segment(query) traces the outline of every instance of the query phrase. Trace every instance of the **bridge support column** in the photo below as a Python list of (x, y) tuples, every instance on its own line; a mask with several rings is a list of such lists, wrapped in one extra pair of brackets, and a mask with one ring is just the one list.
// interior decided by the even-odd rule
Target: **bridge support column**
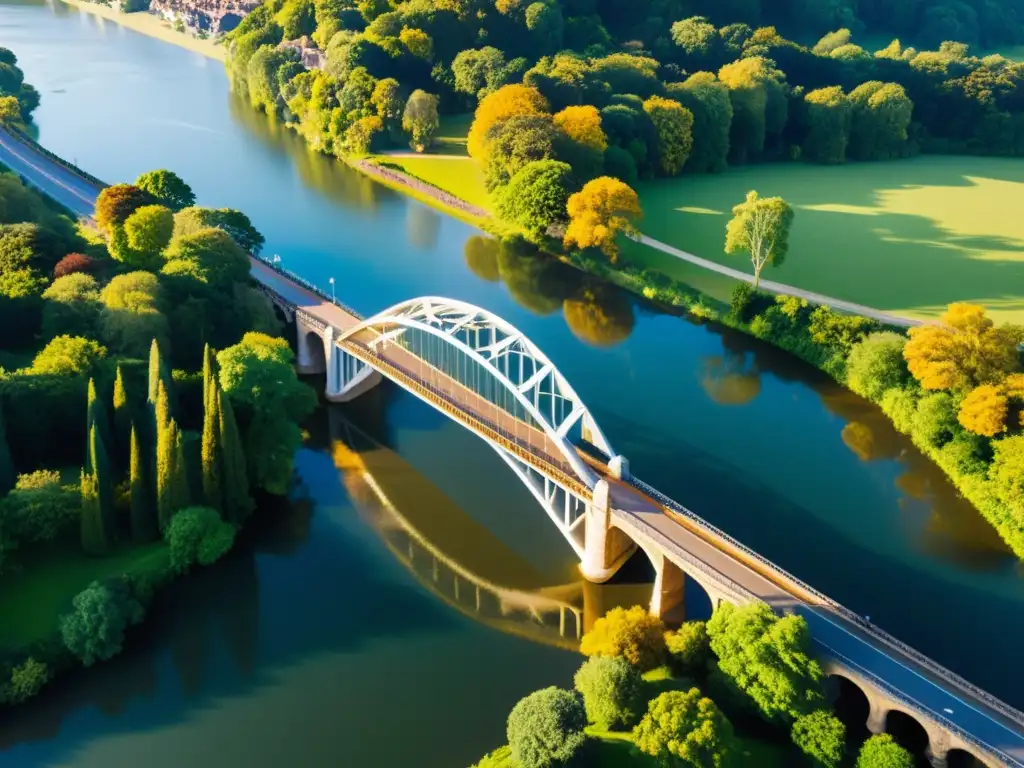
[(655, 565), (656, 573), (650, 606), (650, 613), (660, 618), (667, 623), (674, 624), (682, 623), (685, 618), (685, 605), (684, 601), (685, 575), (681, 568), (669, 560), (662, 554)]
[[(321, 333), (319, 329), (308, 326), (297, 316), (296, 321), (297, 347), (297, 371), (302, 374), (320, 374), (325, 372), (325, 359), (321, 359), (315, 346), (321, 339)], [(313, 335), (317, 341), (312, 340)]]
[(947, 768), (948, 764), (948, 755), (951, 748), (950, 737), (947, 731), (929, 727), (927, 730), (929, 741), (925, 751), (925, 756), (929, 761), (933, 768)]
[(635, 550), (637, 545), (623, 532), (611, 525), (610, 489), (606, 480), (599, 480), (594, 488), (592, 500), (585, 512), (584, 555), (580, 568), (582, 575), (589, 581), (601, 583), (612, 577)]
[(868, 695), (870, 709), (866, 725), (870, 733), (876, 735), (884, 733), (886, 729), (886, 722), (889, 709), (874, 697), (869, 694)]
[(338, 403), (351, 401), (373, 388), (384, 379), (380, 373), (348, 353), (336, 343), (333, 329), (329, 328), (325, 334), (325, 349), (327, 353), (327, 377), (326, 400)]

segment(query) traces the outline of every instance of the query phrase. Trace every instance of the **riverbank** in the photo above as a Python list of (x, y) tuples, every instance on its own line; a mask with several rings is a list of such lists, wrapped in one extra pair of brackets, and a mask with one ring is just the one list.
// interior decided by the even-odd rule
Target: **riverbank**
[(109, 20), (140, 33), (184, 48), (222, 62), (226, 61), (226, 49), (212, 40), (199, 38), (187, 33), (175, 31), (166, 21), (148, 12), (123, 13), (106, 6), (84, 0), (58, 0), (61, 2), (98, 17)]

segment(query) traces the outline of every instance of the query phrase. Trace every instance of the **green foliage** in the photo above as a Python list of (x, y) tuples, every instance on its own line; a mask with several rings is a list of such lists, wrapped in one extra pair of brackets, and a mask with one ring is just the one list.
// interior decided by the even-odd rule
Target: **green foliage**
[(878, 402), (886, 390), (902, 386), (909, 377), (903, 355), (906, 338), (898, 333), (886, 331), (872, 333), (852, 347), (846, 362), (847, 384), (853, 391), (873, 401)]
[(910, 753), (896, 742), (890, 734), (881, 734), (869, 737), (862, 746), (856, 762), (856, 768), (913, 768), (914, 760)]
[(135, 180), (135, 186), (149, 193), (158, 204), (166, 207), (175, 212), (195, 204), (195, 195), (191, 188), (174, 172), (164, 169), (147, 172), (141, 175)]
[(693, 144), (693, 133), (694, 117), (692, 112), (674, 100), (653, 96), (644, 102), (643, 107), (654, 127), (656, 138), (657, 167), (660, 175), (675, 176), (681, 172), (689, 157)]
[(647, 712), (633, 731), (634, 742), (640, 751), (657, 759), (661, 765), (700, 768), (708, 767), (721, 768), (735, 764), (739, 757), (739, 747), (730, 722), (721, 712), (712, 700), (703, 696), (697, 687), (686, 691), (666, 691), (650, 702)]
[(173, 239), (177, 240), (211, 227), (217, 228), (226, 232), (246, 251), (255, 254), (259, 253), (265, 241), (264, 237), (252, 224), (248, 217), (243, 213), (234, 209), (215, 209), (196, 207), (188, 207), (177, 212), (174, 217)]
[(109, 459), (98, 428), (95, 424), (90, 427), (87, 462), (81, 473), (81, 523), (80, 527), (82, 548), (87, 554), (102, 555), (108, 552), (114, 537), (113, 491), (112, 476)]
[(248, 255), (226, 231), (212, 227), (174, 237), (164, 256), (168, 260), (163, 272), (172, 273), (185, 266), (188, 274), (217, 290), (226, 291), (234, 284), (246, 280), (250, 266)]
[(601, 730), (607, 730), (617, 727), (631, 727), (641, 713), (643, 680), (638, 670), (623, 658), (594, 656), (586, 661), (574, 675), (574, 685), (582, 697), (588, 720)]
[(726, 253), (749, 252), (754, 273), (754, 289), (758, 287), (760, 272), (766, 264), (780, 267), (788, 251), (788, 239), (794, 216), (792, 208), (781, 197), (761, 198), (756, 191), (749, 191), (744, 202), (734, 206), (732, 219), (727, 223), (725, 247)]
[(544, 234), (550, 226), (567, 220), (566, 206), (569, 196), (579, 190), (568, 164), (552, 160), (542, 160), (528, 163), (518, 170), (506, 187), (498, 192), (497, 208), (502, 217), (518, 224), (531, 234), (537, 236)]
[(116, 184), (103, 189), (97, 197), (95, 212), (95, 220), (100, 229), (109, 234), (119, 225), (123, 225), (130, 215), (140, 207), (152, 204), (153, 200), (149, 193), (134, 185), (122, 184)]
[(189, 486), (180, 430), (176, 421), (170, 414), (167, 390), (162, 381), (157, 386), (156, 413), (156, 480), (155, 484), (157, 508), (160, 531), (166, 531), (174, 515), (189, 504)]
[(250, 488), (246, 463), (246, 457), (230, 400), (223, 392), (217, 392), (220, 400), (218, 408), (221, 453), (222, 487), (224, 502), (223, 511), (226, 519), (238, 525), (242, 524), (255, 507), (254, 503), (250, 495)]
[(948, 442), (959, 429), (952, 398), (948, 393), (940, 392), (924, 396), (918, 401), (917, 409), (912, 421), (911, 434), (917, 439), (930, 446), (938, 448)]
[(587, 722), (585, 710), (579, 699), (574, 693), (554, 687), (549, 687), (530, 694), (518, 702), (509, 714), (507, 730), (508, 743), (513, 757), (520, 768), (548, 768), (554, 765), (565, 765), (582, 750), (586, 737), (584, 731)]
[(733, 115), (733, 109), (729, 94), (729, 89), (710, 72), (697, 72), (689, 77), (685, 82), (668, 86), (668, 92), (693, 114), (693, 147), (687, 162), (688, 170), (695, 172), (719, 172), (726, 169), (730, 146), (730, 131)]
[(808, 331), (813, 341), (820, 346), (841, 354), (846, 357), (854, 345), (860, 342), (879, 327), (876, 321), (857, 315), (844, 315), (837, 313), (827, 306), (819, 306), (811, 313)]
[(155, 498), (150, 482), (150, 476), (135, 428), (132, 425), (130, 441), (129, 478), (130, 514), (132, 538), (135, 543), (143, 543), (154, 540), (159, 532), (159, 523), (156, 513)]
[(129, 626), (139, 623), (143, 617), (143, 608), (123, 585), (94, 582), (72, 600), (72, 610), (60, 618), (60, 631), (65, 646), (87, 666), (110, 658), (119, 653), (123, 645), (124, 633)]
[(1019, 513), (1024, 514), (1024, 436), (1018, 435), (993, 441), (994, 457), (988, 473), (999, 499)]
[(161, 287), (157, 277), (151, 273), (142, 270), (115, 276), (101, 292), (100, 298), (104, 306), (100, 316), (100, 332), (103, 339), (113, 350), (127, 356), (139, 358), (144, 356), (155, 338), (159, 341), (161, 348), (169, 348), (169, 328), (167, 319), (161, 311), (162, 303)]
[(12, 704), (21, 703), (35, 696), (50, 679), (50, 671), (45, 663), (29, 657), (21, 664), (12, 668), (8, 685), (0, 687), (0, 699)]
[(519, 115), (497, 122), (486, 134), (486, 157), (484, 167), (485, 184), (489, 191), (508, 184), (517, 173), (531, 163), (549, 160), (555, 155), (555, 146), (559, 135), (549, 115)]
[(666, 633), (666, 647), (674, 669), (684, 674), (698, 674), (704, 670), (710, 657), (710, 641), (707, 631), (706, 623), (702, 621), (689, 621), (682, 624), (677, 631)]
[(83, 272), (76, 272), (56, 279), (43, 293), (42, 328), (44, 338), (51, 339), (62, 334), (77, 336), (92, 337), (96, 335), (99, 316), (101, 308), (99, 286), (95, 278)]
[[(68, 251), (72, 243), (78, 244), (73, 237), (67, 237), (50, 225), (23, 222), (0, 225), (0, 294), (12, 298), (38, 295), (42, 293), (55, 265)], [(43, 208), (42, 202), (30, 201), (22, 205), (15, 199), (15, 207)], [(45, 220), (48, 215), (41, 211), (35, 215)], [(0, 174), (0, 179), (7, 179), (6, 175)], [(0, 185), (1, 192), (4, 185)]]
[(717, 607), (707, 626), (711, 649), (719, 659), (713, 673), (727, 690), (749, 704), (767, 721), (787, 723), (818, 708), (824, 701), (822, 670), (810, 653), (810, 637), (804, 618), (793, 615), (778, 618), (765, 603), (753, 603), (739, 608), (725, 602)]
[(20, 543), (35, 543), (53, 540), (73, 530), (79, 516), (80, 496), (77, 488), (61, 485), (59, 472), (53, 470), (38, 470), (19, 476), (8, 494), (0, 500), (0, 523), (3, 527), (5, 536)]
[(213, 564), (229, 551), (234, 542), (235, 528), (230, 524), (222, 521), (217, 511), (208, 507), (191, 507), (180, 510), (176, 513), (165, 531), (165, 537), (170, 547), (172, 567), (179, 573), (187, 572), (195, 563), (205, 566)]
[(892, 388), (883, 393), (880, 404), (883, 411), (899, 432), (910, 433), (913, 427), (914, 419), (917, 409), (917, 398), (913, 392), (904, 389)]
[(106, 357), (107, 349), (91, 339), (62, 335), (51, 340), (35, 357), (31, 367), (27, 372), (32, 375), (85, 376), (95, 371), (98, 363)]
[[(2, 399), (0, 399), (0, 497), (5, 494), (16, 484), (15, 470), (7, 434), (6, 419), (4, 415), (4, 408)], [(0, 528), (4, 527), (0, 524)]]
[(420, 152), (431, 146), (439, 125), (438, 104), (438, 97), (417, 88), (410, 96), (406, 104), (402, 118), (402, 129), (408, 133), (410, 137), (409, 143), (412, 148)]
[(791, 733), (792, 741), (802, 752), (810, 758), (812, 765), (822, 768), (839, 768), (845, 755), (846, 727), (838, 718), (827, 710), (821, 709), (800, 717), (794, 722)]
[(160, 255), (170, 242), (173, 230), (173, 215), (170, 209), (161, 205), (147, 205), (138, 208), (126, 219), (123, 226), (130, 259), (120, 258), (131, 266), (142, 268), (153, 268), (160, 263)]
[(621, 657), (642, 671), (652, 669), (663, 663), (666, 651), (663, 622), (640, 606), (635, 606), (627, 610), (620, 607), (614, 608), (595, 622), (590, 631), (582, 637), (580, 652), (588, 656)]
[(804, 96), (805, 115), (807, 134), (802, 147), (804, 157), (813, 161), (826, 164), (836, 164), (845, 162), (851, 122), (851, 112), (850, 103), (840, 86), (812, 90)]

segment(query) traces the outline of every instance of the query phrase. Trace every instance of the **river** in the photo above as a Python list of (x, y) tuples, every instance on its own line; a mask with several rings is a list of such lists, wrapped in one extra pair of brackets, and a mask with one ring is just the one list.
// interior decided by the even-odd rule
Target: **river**
[[(1024, 572), (988, 526), (875, 408), (776, 350), (736, 333), (670, 316), (548, 261), (500, 247), (469, 227), (386, 189), (305, 148), (301, 140), (231, 97), (221, 64), (58, 4), (0, 3), (0, 44), (12, 48), (43, 101), (35, 116), (41, 143), (107, 181), (128, 180), (151, 168), (172, 167), (194, 187), (200, 203), (247, 211), (285, 265), (320, 285), (334, 277), (339, 298), (366, 314), (417, 295), (444, 295), (482, 305), (519, 327), (555, 361), (638, 475), (789, 570), (961, 674), (1017, 706), (1024, 706), (1024, 668), (1019, 662), (1019, 639), (1024, 633)], [(227, 562), (174, 586), (124, 657), (74, 677), (0, 722), (0, 760), (6, 765), (244, 765), (465, 765), (503, 740), (504, 716), (518, 697), (543, 685), (568, 683), (579, 658), (560, 647), (557, 613), (544, 616), (544, 628), (520, 610), (474, 609), (474, 579), (516, 590), (515, 600), (542, 587), (585, 612), (635, 597), (635, 587), (583, 588), (568, 547), (500, 459), (454, 423), (392, 386), (383, 386), (355, 404), (319, 412), (297, 462), (299, 481), (291, 504), (270, 513)], [(694, 616), (700, 613), (700, 595), (688, 595)]]

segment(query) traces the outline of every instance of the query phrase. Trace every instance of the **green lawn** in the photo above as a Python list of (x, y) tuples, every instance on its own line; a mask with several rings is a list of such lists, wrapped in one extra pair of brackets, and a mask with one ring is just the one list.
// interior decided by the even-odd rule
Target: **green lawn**
[(456, 115), (446, 115), (441, 117), (438, 131), (435, 140), (435, 144), (431, 149), (431, 153), (438, 154), (468, 156), (466, 145), (468, 132), (473, 119), (473, 112)]
[(420, 179), (448, 192), (469, 203), (487, 211), (491, 210), (490, 198), (484, 185), (483, 176), (473, 161), (467, 157), (460, 158), (449, 155), (426, 155), (417, 157), (399, 156), (381, 156), (377, 159), (401, 167), (408, 173)]
[(128, 549), (103, 558), (88, 558), (74, 544), (30, 554), (19, 560), (22, 569), (0, 576), (0, 644), (0, 648), (17, 648), (48, 637), (57, 629), (59, 614), (66, 610), (72, 598), (92, 582), (126, 573), (138, 573), (167, 567), (168, 549), (163, 543)]
[[(645, 234), (695, 254), (749, 272), (748, 258), (723, 254), (724, 232), (732, 208), (751, 189), (786, 198), (796, 210), (789, 255), (782, 267), (765, 269), (764, 277), (828, 295), (911, 316), (934, 317), (951, 301), (971, 301), (985, 304), (999, 321), (1024, 322), (1024, 219), (1019, 210), (1024, 195), (1024, 161), (1016, 159), (930, 156), (889, 163), (873, 163), (826, 167), (801, 164), (775, 164), (734, 169), (719, 175), (703, 175), (641, 183), (638, 188), (645, 216), (640, 228)], [(670, 256), (630, 242), (625, 259), (664, 271), (719, 298), (727, 297), (732, 281), (686, 264)]]

